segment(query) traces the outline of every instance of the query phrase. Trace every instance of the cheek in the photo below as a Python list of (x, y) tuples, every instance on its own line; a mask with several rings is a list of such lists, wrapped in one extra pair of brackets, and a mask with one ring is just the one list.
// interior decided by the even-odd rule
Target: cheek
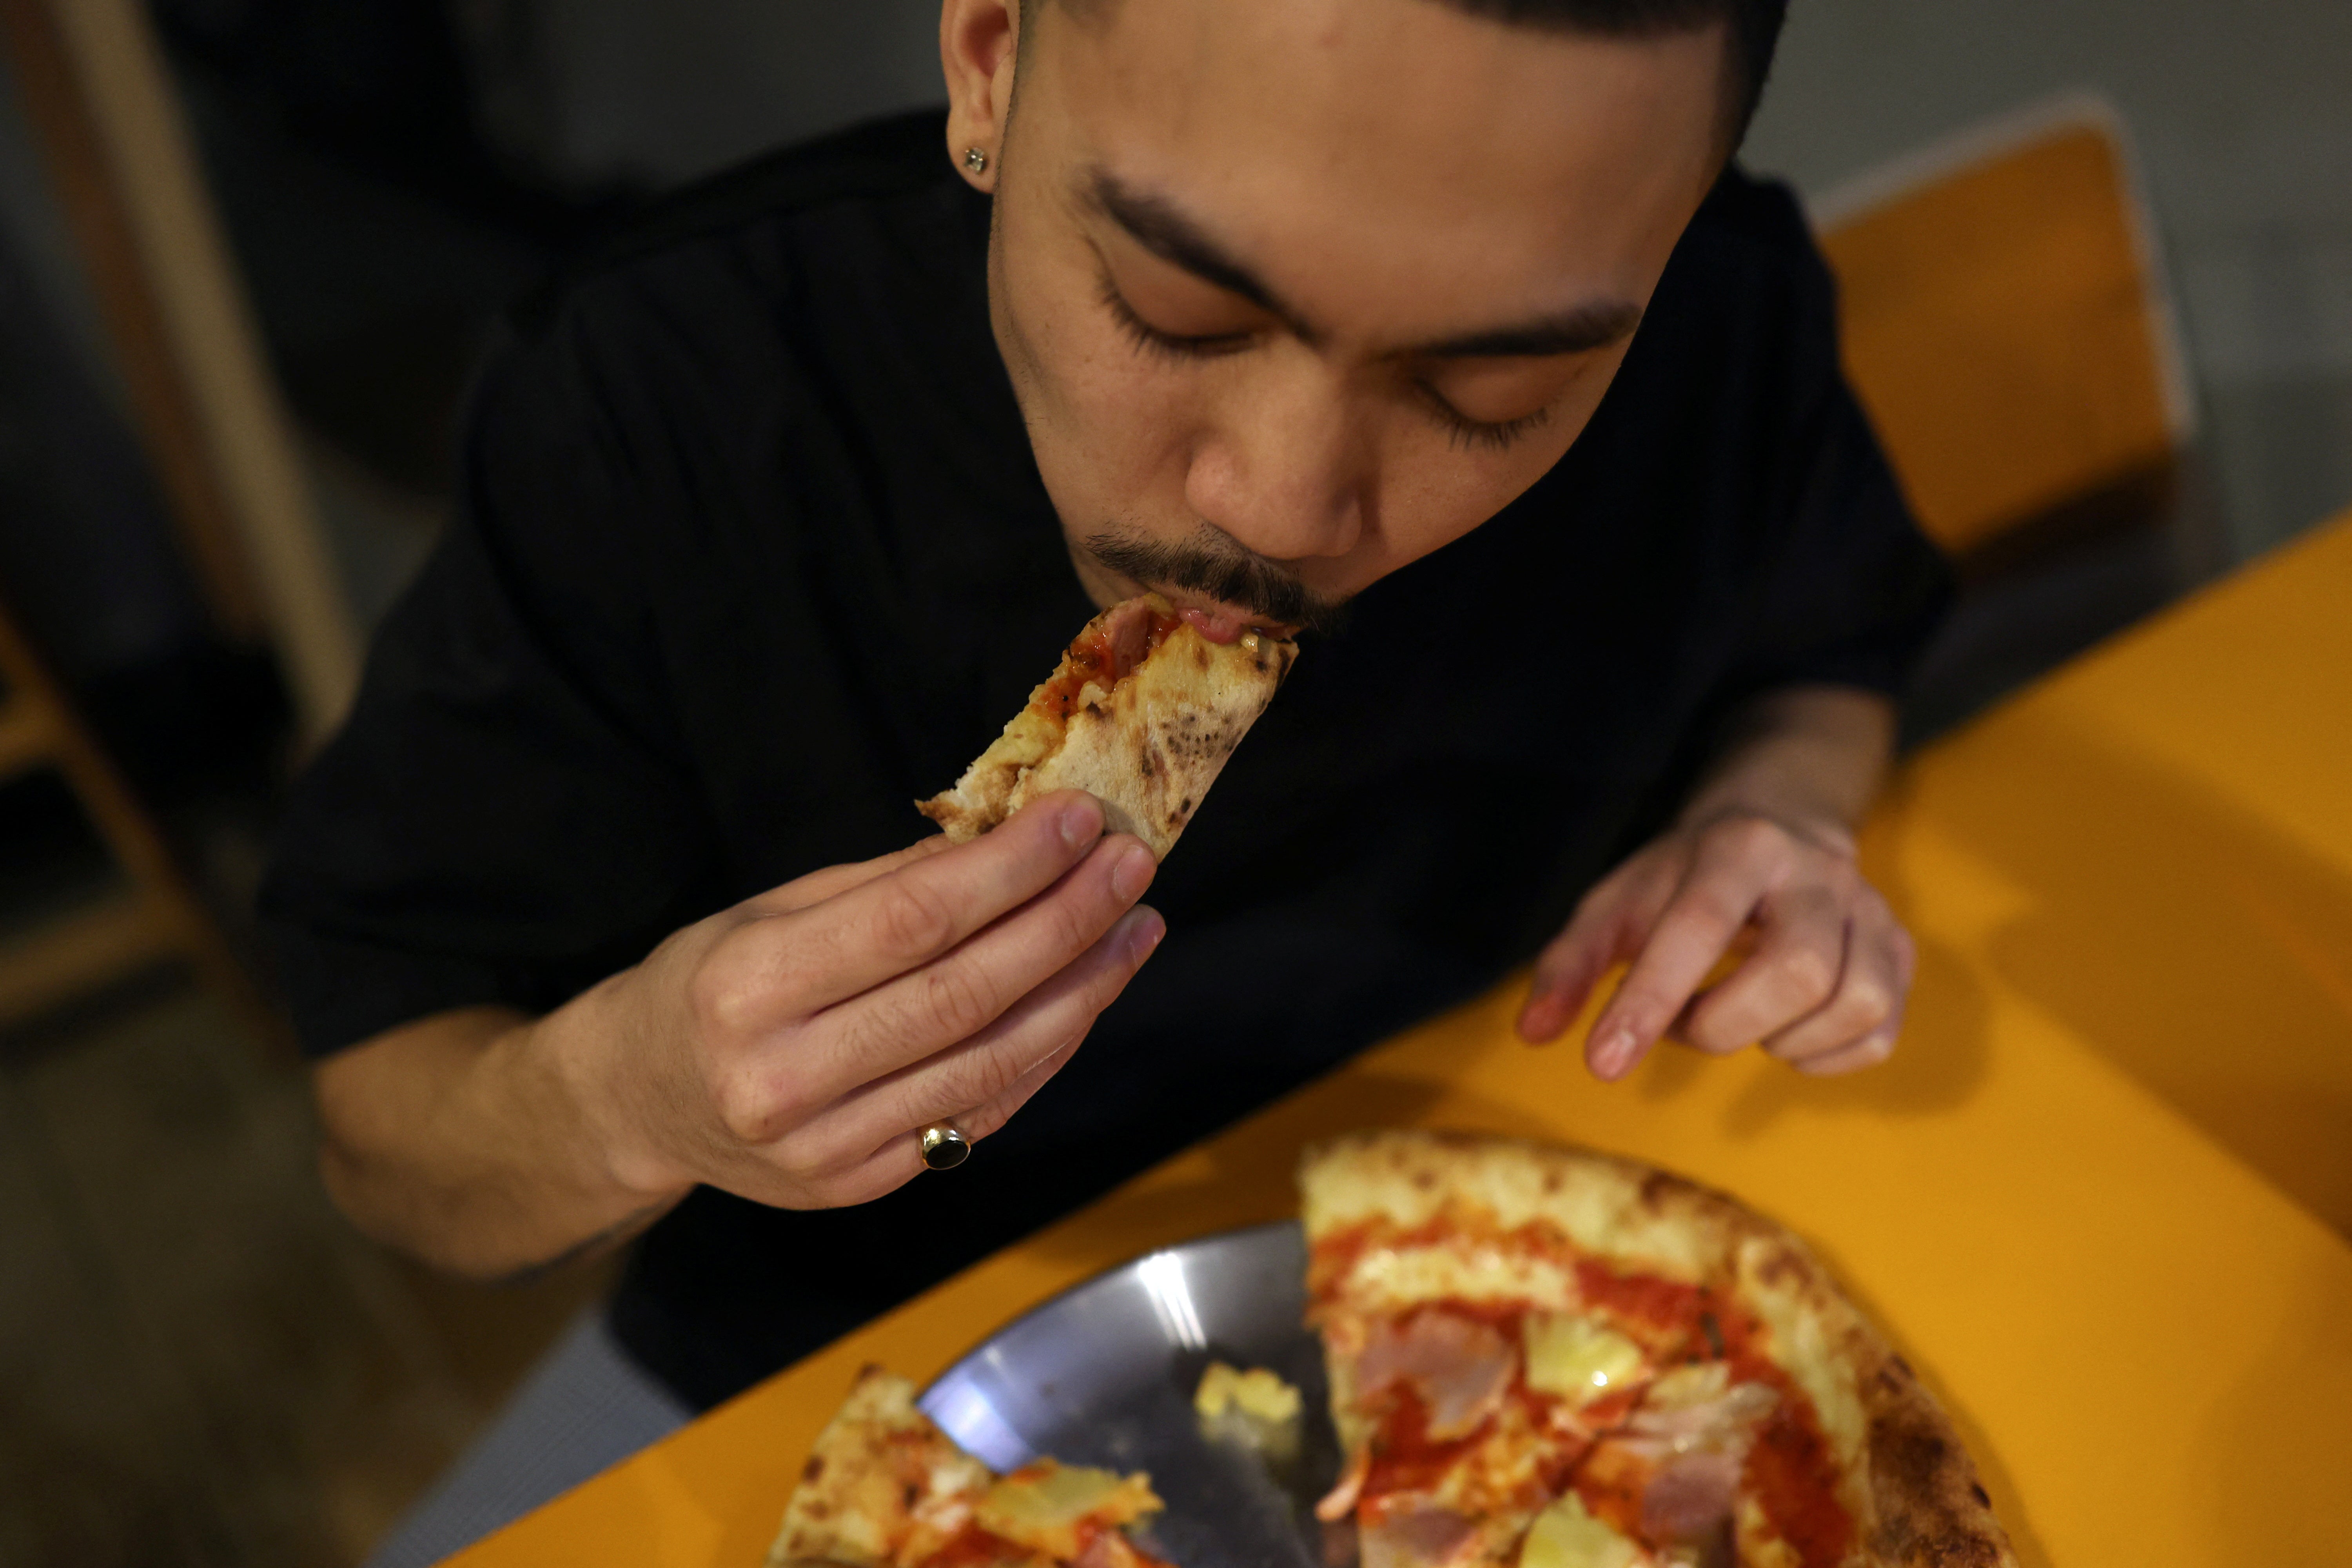
[(1089, 522), (1109, 515), (1143, 521), (1165, 508), (1171, 496), (1181, 505), (1183, 460), (1199, 417), (1183, 377), (1161, 368), (1134, 349), (1099, 302), (1092, 253), (1086, 247), (1032, 243), (1008, 221), (999, 241), (997, 327), (1038, 462), (1057, 507), (1066, 517)]
[(1384, 443), (1380, 505), (1384, 573), (1437, 550), (1477, 528), (1509, 505), (1553, 468), (1588, 425), (1623, 357), (1621, 350), (1578, 378), (1553, 407), (1546, 421), (1507, 447), (1496, 449), (1452, 439), (1447, 431), (1415, 415), (1391, 422)]

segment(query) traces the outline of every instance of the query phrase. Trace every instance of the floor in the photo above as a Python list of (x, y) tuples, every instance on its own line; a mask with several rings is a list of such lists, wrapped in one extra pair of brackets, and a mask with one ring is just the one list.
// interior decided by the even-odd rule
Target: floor
[(0, 1568), (169, 1568), (169, 1564), (305, 1568), (351, 1564), (457, 1449), (564, 1321), (606, 1283), (599, 1268), (504, 1289), (457, 1285), (403, 1264), (357, 1237), (331, 1208), (311, 1172), (311, 1123), (299, 1069), (268, 1054), (217, 1002), (168, 974), (37, 1032), (0, 1037)]

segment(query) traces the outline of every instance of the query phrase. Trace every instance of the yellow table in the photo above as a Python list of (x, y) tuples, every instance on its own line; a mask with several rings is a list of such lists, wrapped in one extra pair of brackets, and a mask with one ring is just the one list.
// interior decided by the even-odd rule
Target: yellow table
[(1973, 953), (1990, 972), (2146, 1084), (2343, 1234), (2352, 1235), (2352, 513), (2084, 658), (1923, 757), (1906, 774), (1877, 826), (1898, 839), (1929, 833), (1964, 846), (1984, 877), (2009, 888), (2010, 909)]
[[(2105, 716), (2101, 743), (2122, 754), (2166, 755), (2135, 731), (2142, 680), (2176, 679), (2162, 654), (2140, 654), (2150, 672), (2068, 697), (2064, 681), (2028, 700), (2032, 724), (2005, 716), (1924, 760), (1866, 837), (1872, 867), (1922, 938), (1924, 960), (1907, 1040), (1894, 1064), (1848, 1079), (1815, 1083), (1757, 1058), (1714, 1063), (1668, 1051), (1620, 1087), (1592, 1083), (1570, 1049), (1528, 1050), (1510, 1037), (1517, 985), (1397, 1040), (837, 1343), (469, 1552), (464, 1564), (756, 1564), (808, 1446), (861, 1363), (874, 1359), (926, 1380), (1002, 1322), (1055, 1290), (1151, 1247), (1286, 1213), (1296, 1151), (1307, 1139), (1365, 1123), (1435, 1124), (1580, 1140), (1664, 1163), (1735, 1191), (1811, 1236), (1957, 1414), (2028, 1564), (2275, 1564), (2342, 1561), (2346, 1536), (2336, 1497), (2352, 1468), (2352, 1248), (2115, 1061), (2130, 1043), (2183, 1062), (2213, 1038), (2267, 1045), (2158, 1006), (2133, 1010), (2129, 1032), (2079, 1016), (2089, 991), (2054, 981), (2084, 907), (2121, 921), (2089, 960), (2124, 962), (2146, 931), (2158, 942), (2140, 966), (2150, 984), (2172, 986), (2186, 941), (2142, 907), (2137, 839), (2045, 843), (2032, 812), (2004, 816), (2001, 772), (2063, 755), (2070, 711)], [(2321, 841), (2336, 823), (2323, 807), (2299, 817), (2288, 763), (2244, 768), (2235, 817), (2177, 783), (2134, 798), (2132, 821), (2170, 829), (2179, 856), (2208, 855), (2209, 837), (2278, 811), (2258, 873), (2287, 879), (2319, 858), (2296, 835)], [(2244, 614), (2276, 630), (2300, 561), (2336, 572), (2352, 535), (2338, 532), (2249, 580), (2267, 606)], [(2310, 901), (2280, 905), (2284, 946), (2340, 911), (2326, 884)], [(2175, 617), (2194, 637), (2229, 607), (2241, 584)], [(2084, 832), (2096, 835), (2123, 807), (2083, 800)], [(2120, 763), (2065, 777), (2140, 779)], [(2236, 714), (2217, 675), (2215, 723)]]

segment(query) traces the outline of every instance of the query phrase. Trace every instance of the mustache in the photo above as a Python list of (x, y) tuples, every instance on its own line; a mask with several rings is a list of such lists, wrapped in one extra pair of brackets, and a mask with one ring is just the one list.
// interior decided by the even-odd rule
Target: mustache
[(1201, 523), (1188, 540), (1172, 543), (1118, 530), (1105, 530), (1087, 536), (1083, 544), (1105, 567), (1137, 583), (1191, 590), (1240, 608), (1263, 620), (1327, 634), (1339, 629), (1347, 620), (1348, 600), (1316, 595), (1285, 566), (1250, 551), (1211, 524)]

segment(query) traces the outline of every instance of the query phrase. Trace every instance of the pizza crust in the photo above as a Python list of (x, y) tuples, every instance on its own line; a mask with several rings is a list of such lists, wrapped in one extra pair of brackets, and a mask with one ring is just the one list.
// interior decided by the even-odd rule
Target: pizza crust
[[(1234, 750), (1275, 694), (1297, 655), (1295, 643), (1251, 631), (1233, 644), (1213, 644), (1156, 594), (1105, 610), (1082, 631), (1055, 670), (951, 790), (917, 805), (959, 844), (986, 832), (1035, 798), (1060, 789), (1084, 789), (1103, 803), (1107, 831), (1136, 835), (1164, 858)], [(1157, 630), (1157, 646), (1134, 651), (1134, 667), (1092, 672), (1082, 650), (1135, 640), (1146, 626)]]
[[(1845, 1481), (1843, 1490), (1871, 1568), (2014, 1568), (2015, 1559), (1957, 1431), (1912, 1372), (1796, 1235), (1725, 1194), (1643, 1163), (1587, 1150), (1480, 1135), (1399, 1130), (1354, 1133), (1308, 1150), (1301, 1162), (1302, 1217), (1310, 1245), (1372, 1220), (1407, 1233), (1453, 1215), (1508, 1231), (1539, 1221), (1559, 1229), (1575, 1247), (1625, 1270), (1724, 1289), (1751, 1308), (1769, 1330), (1770, 1353), (1809, 1396)], [(1406, 1305), (1395, 1269), (1360, 1258), (1341, 1279), (1317, 1282), (1318, 1290), (1364, 1312), (1392, 1312)], [(1444, 1269), (1431, 1266), (1424, 1300), (1453, 1292)]]
[(877, 1568), (897, 1560), (920, 1536), (935, 1543), (954, 1534), (994, 1478), (987, 1467), (960, 1448), (917, 1405), (915, 1384), (877, 1365), (867, 1365), (815, 1444), (767, 1558), (768, 1568), (823, 1563), (851, 1568)]

